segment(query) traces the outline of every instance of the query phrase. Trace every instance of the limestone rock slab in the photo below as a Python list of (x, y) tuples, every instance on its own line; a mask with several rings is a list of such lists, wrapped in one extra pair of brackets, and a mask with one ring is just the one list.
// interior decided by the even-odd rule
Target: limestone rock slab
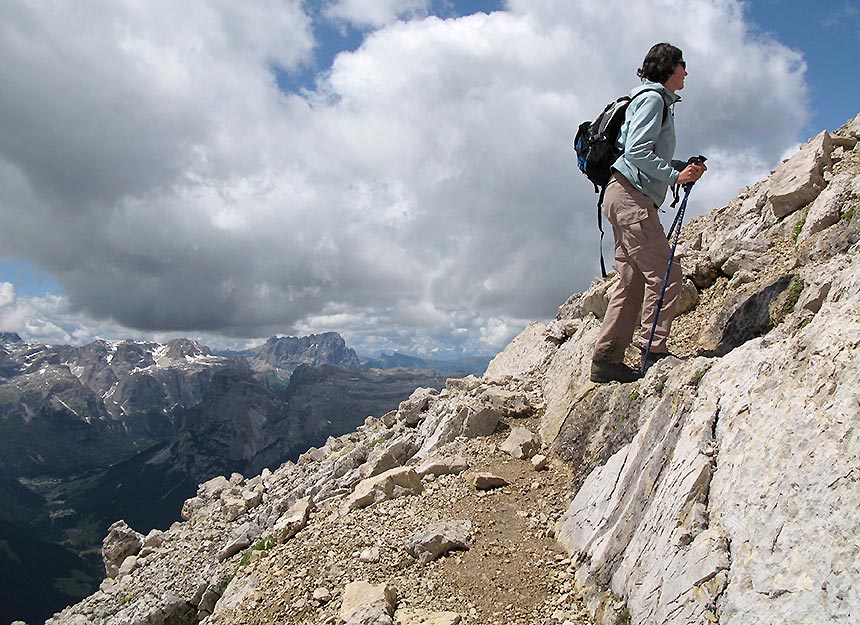
[(470, 546), (469, 538), (472, 526), (471, 522), (466, 520), (453, 520), (431, 524), (407, 540), (405, 546), (408, 553), (412, 556), (424, 563), (434, 560), (453, 550), (468, 550)]
[(829, 166), (832, 147), (832, 141), (828, 132), (824, 131), (804, 145), (789, 159), (781, 164), (772, 175), (768, 196), (774, 216), (782, 218), (811, 202), (826, 185), (823, 174), (825, 167)]
[(281, 543), (286, 542), (307, 525), (310, 514), (316, 508), (311, 497), (305, 497), (296, 501), (285, 515), (280, 518), (274, 525), (272, 529), (272, 533), (275, 539)]
[(391, 624), (396, 605), (396, 594), (393, 588), (387, 584), (373, 585), (364, 581), (357, 581), (349, 583), (344, 589), (343, 599), (339, 614), (341, 620), (348, 625), (376, 625)]
[(506, 486), (510, 483), (503, 477), (490, 472), (483, 471), (469, 474), (466, 477), (467, 481), (471, 484), (478, 490), (490, 490)]
[(499, 448), (516, 459), (529, 459), (537, 453), (541, 446), (540, 439), (538, 436), (526, 428), (518, 427), (512, 429), (509, 435)]
[(103, 540), (102, 555), (107, 577), (111, 578), (117, 576), (124, 561), (127, 557), (137, 555), (144, 546), (144, 537), (127, 525), (126, 521), (120, 520), (109, 526), (107, 537)]
[(814, 235), (839, 222), (843, 211), (856, 204), (860, 198), (860, 179), (849, 172), (834, 177), (811, 205), (802, 229), (798, 235), (797, 240), (799, 245)]
[(535, 322), (530, 324), (499, 354), (490, 362), (483, 378), (490, 380), (500, 380), (510, 376), (522, 376), (534, 372), (542, 367), (552, 355), (553, 347), (545, 340), (545, 332), (546, 328), (543, 323)]
[(367, 507), (381, 501), (411, 494), (420, 494), (423, 490), (421, 479), (412, 467), (398, 467), (385, 472), (379, 475), (360, 482), (353, 493), (348, 497), (345, 503), (345, 510), (349, 510)]

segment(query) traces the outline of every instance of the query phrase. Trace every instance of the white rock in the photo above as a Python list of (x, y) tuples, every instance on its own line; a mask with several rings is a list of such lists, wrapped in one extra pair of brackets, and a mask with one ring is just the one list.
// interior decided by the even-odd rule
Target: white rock
[(307, 525), (311, 513), (315, 508), (313, 500), (309, 496), (296, 501), (286, 514), (279, 519), (272, 528), (272, 535), (279, 543), (283, 543), (290, 539)]
[(798, 244), (802, 243), (814, 235), (839, 222), (843, 209), (860, 202), (860, 179), (850, 172), (845, 172), (833, 178), (810, 206), (805, 222), (797, 238)]
[(366, 563), (375, 563), (379, 562), (381, 557), (379, 547), (370, 547), (365, 549), (360, 553), (359, 557), (359, 561)]
[(140, 552), (144, 544), (143, 536), (128, 526), (124, 521), (120, 520), (111, 525), (103, 542), (102, 551), (102, 556), (107, 576), (114, 577), (118, 574), (123, 561), (129, 556), (136, 555)]
[(829, 133), (824, 131), (811, 140), (789, 159), (780, 165), (772, 175), (768, 196), (773, 213), (778, 218), (782, 218), (811, 202), (821, 191), (826, 184), (823, 175), (825, 167), (830, 165), (830, 158), (832, 143)]
[(325, 587), (321, 587), (315, 589), (312, 596), (314, 601), (321, 603), (328, 603), (332, 598), (331, 592)]
[(437, 476), (461, 473), (469, 468), (468, 462), (461, 456), (442, 458), (433, 456), (424, 461), (415, 469), (417, 474), (422, 477), (429, 475)]
[(392, 499), (406, 495), (420, 494), (423, 489), (421, 479), (412, 467), (399, 467), (385, 472), (380, 475), (361, 481), (354, 491), (347, 499), (344, 506), (344, 511), (366, 507), (383, 500)]
[(467, 481), (478, 490), (490, 490), (506, 486), (510, 483), (505, 478), (490, 472), (476, 472), (467, 475)]
[(222, 499), (222, 512), (224, 519), (228, 522), (234, 521), (244, 514), (247, 509), (247, 505), (244, 499), (229, 496)]
[(117, 574), (117, 578), (121, 578), (126, 576), (130, 574), (137, 567), (138, 561), (138, 557), (134, 555), (130, 555), (124, 559), (118, 570)]
[(469, 550), (469, 541), (472, 525), (470, 521), (451, 520), (432, 524), (408, 539), (405, 546), (408, 553), (423, 563), (436, 559), (452, 550)]
[(484, 376), (487, 380), (501, 380), (508, 376), (519, 376), (527, 374), (536, 370), (546, 363), (555, 349), (544, 340), (545, 326), (537, 321), (528, 325), (526, 329), (507, 346), (504, 351), (496, 356), (489, 364)]
[(491, 408), (498, 412), (502, 418), (519, 418), (528, 416), (533, 410), (528, 398), (525, 394), (500, 388), (496, 386), (488, 386), (481, 395), (481, 400), (487, 402)]
[(530, 459), (540, 448), (541, 442), (538, 436), (526, 428), (518, 427), (512, 429), (509, 435), (499, 448), (516, 459)]
[(422, 418), (422, 413), (426, 412), (431, 404), (432, 398), (439, 395), (437, 389), (425, 388), (418, 388), (412, 393), (408, 399), (400, 403), (397, 413), (398, 417), (404, 421), (408, 426), (413, 426), (420, 422)]
[(531, 458), (531, 463), (533, 467), (536, 471), (540, 471), (546, 469), (549, 462), (548, 457), (542, 454), (538, 454)]
[(340, 619), (349, 625), (381, 625), (386, 622), (390, 624), (396, 605), (396, 594), (393, 588), (387, 584), (382, 584), (375, 586), (365, 581), (355, 581), (347, 585), (344, 590), (342, 603), (339, 613)]

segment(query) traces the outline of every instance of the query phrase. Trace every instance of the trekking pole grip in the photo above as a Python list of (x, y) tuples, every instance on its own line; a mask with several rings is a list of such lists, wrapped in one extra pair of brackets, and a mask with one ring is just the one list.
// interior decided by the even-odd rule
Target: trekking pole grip
[[(707, 159), (708, 158), (702, 155), (699, 155), (688, 158), (687, 165), (696, 164), (704, 165)], [(683, 185), (684, 190), (689, 193), (689, 191), (696, 182), (688, 182)]]

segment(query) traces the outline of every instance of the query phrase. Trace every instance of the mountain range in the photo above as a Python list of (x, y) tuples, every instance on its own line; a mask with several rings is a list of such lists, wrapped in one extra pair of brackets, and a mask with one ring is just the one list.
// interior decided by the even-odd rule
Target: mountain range
[(249, 474), (293, 460), (310, 447), (355, 428), (369, 415), (380, 415), (396, 407), (418, 386), (442, 387), (445, 377), (431, 369), (366, 369), (337, 332), (301, 337), (274, 337), (253, 350), (217, 354), (194, 340), (180, 339), (166, 343), (99, 340), (81, 347), (28, 344), (13, 332), (0, 335), (0, 481), (4, 504), (0, 517), (0, 539), (7, 549), (0, 549), (0, 566), (4, 579), (14, 580), (26, 553), (55, 553), (41, 562), (57, 563), (57, 567), (43, 566), (26, 579), (28, 588), (37, 589), (44, 601), (36, 602), (15, 583), (5, 584), (0, 605), (20, 615), (36, 606), (38, 619), (93, 590), (103, 573), (98, 555), (102, 535), (114, 520), (125, 517), (144, 529), (163, 528), (178, 520), (182, 502), (195, 492), (197, 484), (218, 475)]

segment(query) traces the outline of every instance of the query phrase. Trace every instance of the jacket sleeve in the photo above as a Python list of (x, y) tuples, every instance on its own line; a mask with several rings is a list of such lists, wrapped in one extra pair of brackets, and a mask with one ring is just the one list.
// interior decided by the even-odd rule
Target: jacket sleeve
[(655, 145), (662, 130), (664, 102), (659, 93), (644, 95), (631, 103), (630, 108), (632, 113), (624, 148), (624, 158), (649, 177), (671, 184), (677, 183), (679, 172), (674, 169), (671, 163), (659, 157), (655, 152)]

